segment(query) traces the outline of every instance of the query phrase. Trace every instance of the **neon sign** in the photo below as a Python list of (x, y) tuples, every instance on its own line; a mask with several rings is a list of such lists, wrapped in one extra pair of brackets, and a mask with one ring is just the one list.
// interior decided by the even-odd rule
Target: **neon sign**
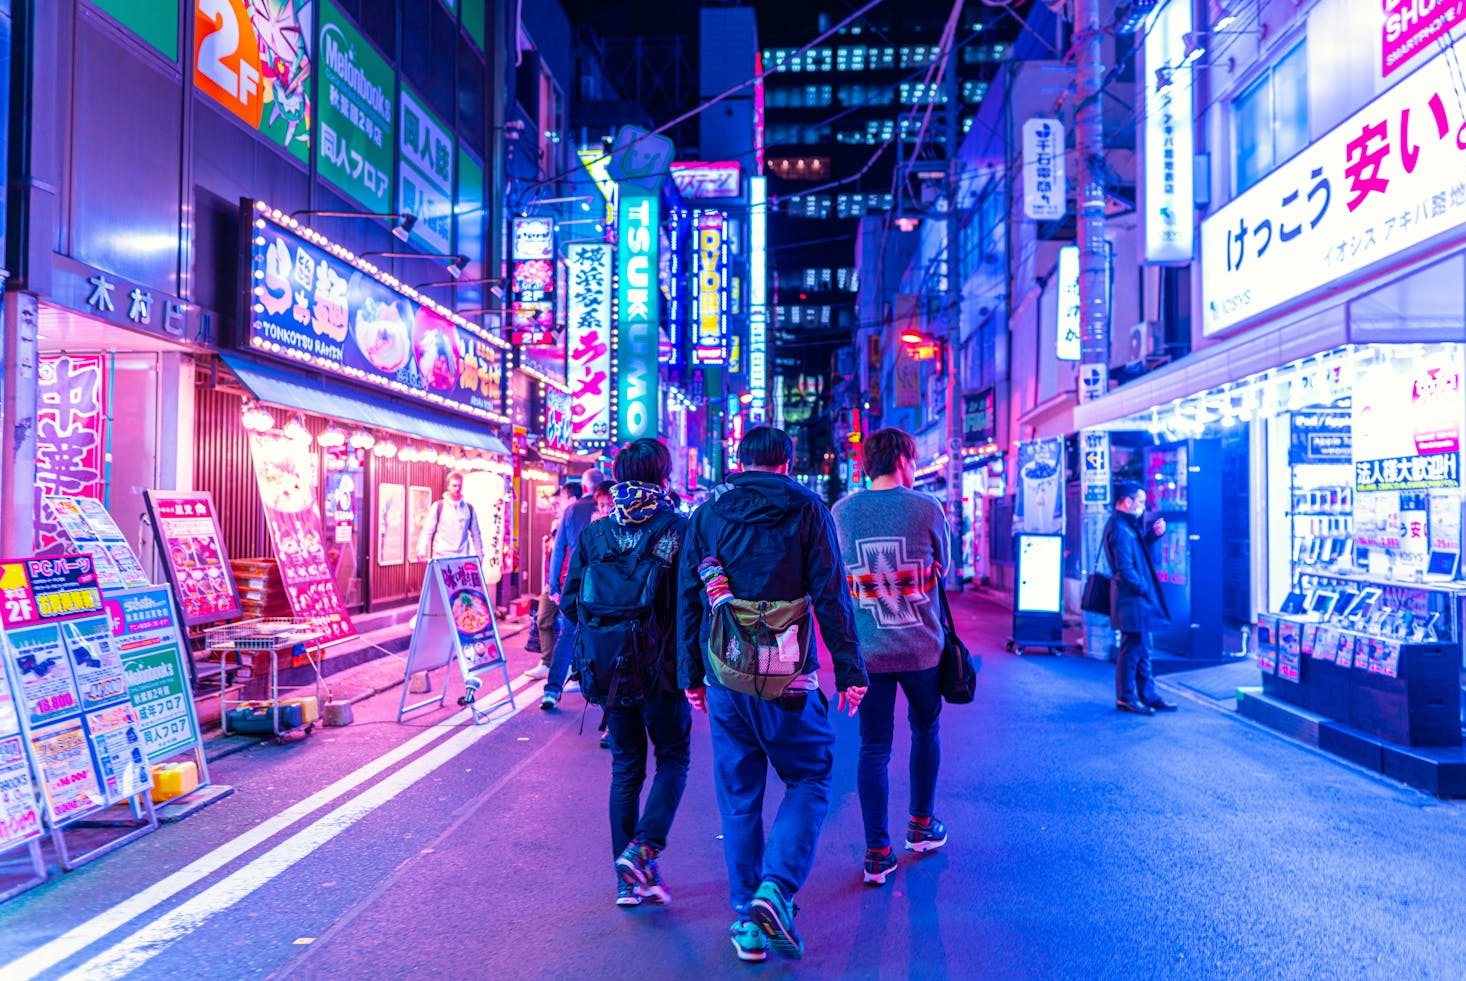
[(657, 195), (638, 191), (629, 184), (619, 187), (617, 248), (619, 329), (618, 334), (618, 438), (623, 442), (657, 435), (660, 405), (658, 348), (660, 292), (657, 281), (660, 205)]
[(695, 263), (693, 362), (697, 364), (724, 364), (728, 361), (727, 332), (729, 300), (729, 255), (726, 214), (720, 211), (698, 210), (694, 217)]

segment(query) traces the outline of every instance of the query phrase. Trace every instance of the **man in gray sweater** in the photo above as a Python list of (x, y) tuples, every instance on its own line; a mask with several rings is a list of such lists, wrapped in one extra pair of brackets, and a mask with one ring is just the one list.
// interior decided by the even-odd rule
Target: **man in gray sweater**
[(919, 853), (934, 850), (947, 843), (946, 827), (932, 813), (940, 756), (938, 667), (944, 642), (939, 593), (943, 572), (950, 560), (949, 533), (941, 505), (913, 489), (918, 450), (914, 438), (899, 429), (887, 428), (868, 435), (863, 445), (862, 462), (872, 481), (870, 488), (838, 502), (833, 512), (854, 607), (857, 632), (871, 682), (859, 710), (861, 742), (857, 779), (867, 845), (863, 881), (880, 886), (897, 865), (888, 830), (888, 769), (893, 743), (897, 687), (905, 692), (911, 728), (910, 773), (910, 811), (905, 848)]

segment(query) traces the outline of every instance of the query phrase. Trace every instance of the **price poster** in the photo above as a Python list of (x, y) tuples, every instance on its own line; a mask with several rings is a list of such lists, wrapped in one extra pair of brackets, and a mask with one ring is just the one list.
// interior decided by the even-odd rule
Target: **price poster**
[(99, 582), (103, 589), (119, 588), (125, 585), (122, 573), (90, 528), (74, 498), (48, 495), (43, 499), (50, 511), (58, 528), (73, 550), (89, 555), (93, 558)]
[(89, 710), (124, 698), (127, 692), (122, 662), (114, 643), (109, 623), (104, 617), (91, 617), (62, 625), (62, 632), (77, 690), (80, 695), (83, 708)]
[(42, 833), (40, 814), (23, 738), (17, 733), (0, 736), (0, 852), (40, 837)]
[(171, 581), (186, 625), (193, 626), (239, 617), (242, 610), (215, 514), (212, 496), (206, 493), (147, 490), (144, 494)]
[(81, 719), (77, 718), (33, 731), (32, 744), (41, 771), (43, 786), (53, 825), (62, 825), (104, 806), (106, 801), (98, 780)]
[(137, 713), (144, 753), (149, 763), (157, 763), (195, 747), (201, 738), (192, 710), (192, 701), (181, 639), (168, 592), (163, 587), (151, 587), (108, 596), (107, 611), (123, 665), (129, 697)]
[(74, 714), (81, 709), (81, 701), (69, 664), (59, 625), (41, 625), (34, 627), (9, 630), (6, 654), (10, 661), (18, 689), (17, 694), (31, 726), (39, 726)]
[(84, 497), (47, 496), (45, 500), (58, 524), (77, 551), (94, 557), (101, 586), (105, 589), (126, 588), (148, 585), (149, 580), (130, 544), (100, 500)]
[(144, 755), (137, 712), (129, 702), (124, 702), (89, 713), (86, 717), (86, 728), (89, 735), (99, 778), (103, 785), (108, 803), (118, 803), (149, 789), (151, 785), (151, 775)]

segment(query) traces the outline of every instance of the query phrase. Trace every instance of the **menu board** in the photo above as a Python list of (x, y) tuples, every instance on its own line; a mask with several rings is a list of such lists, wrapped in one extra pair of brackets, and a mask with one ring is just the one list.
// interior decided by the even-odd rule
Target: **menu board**
[(168, 591), (161, 587), (150, 587), (107, 596), (106, 607), (124, 670), (130, 700), (137, 712), (144, 753), (149, 763), (157, 763), (194, 747), (201, 738), (193, 710), (183, 648)]
[(131, 546), (101, 502), (91, 498), (50, 495), (44, 498), (59, 528), (70, 542), (74, 551), (92, 556), (101, 588), (108, 590), (148, 585), (149, 580)]
[(23, 739), (18, 733), (8, 732), (0, 738), (0, 853), (39, 837), (42, 833), (40, 814)]
[(184, 624), (192, 626), (240, 617), (242, 610), (215, 513), (212, 497), (206, 492), (147, 490), (144, 494), (171, 583), (179, 603)]
[(41, 773), (42, 782), (52, 825), (62, 825), (106, 806), (106, 798), (100, 784), (81, 718), (72, 718), (50, 727), (34, 730), (31, 741)]
[(446, 408), (494, 422), (507, 422), (500, 397), (505, 349), (460, 320), (451, 320), (431, 308), (408, 299), (386, 283), (284, 227), (260, 210), (248, 216), (256, 225), (251, 254), (255, 294), (249, 318), (249, 346), (260, 353), (312, 365), (316, 369), (437, 407)]
[(472, 557), (439, 559), (433, 567), (439, 579), (456, 636), (458, 655), (465, 677), (500, 664), (504, 658), (491, 602), (486, 593), (479, 559)]
[(267, 522), (275, 547), (277, 562), (290, 606), (296, 616), (315, 619), (325, 631), (323, 640), (329, 643), (355, 635), (355, 629), (346, 613), (326, 554), (311, 461), (299, 443), (279, 433), (251, 434), (251, 454)]

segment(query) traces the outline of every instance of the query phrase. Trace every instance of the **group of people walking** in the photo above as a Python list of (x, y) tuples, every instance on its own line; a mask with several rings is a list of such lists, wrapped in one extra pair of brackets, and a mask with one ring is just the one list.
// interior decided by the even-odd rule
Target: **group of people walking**
[[(803, 955), (794, 899), (812, 871), (819, 834), (830, 805), (835, 736), (821, 674), (832, 675), (837, 710), (860, 715), (858, 787), (866, 840), (863, 880), (881, 886), (898, 866), (888, 827), (888, 782), (897, 690), (905, 692), (911, 725), (910, 798), (903, 845), (912, 852), (929, 852), (947, 843), (947, 829), (933, 811), (940, 754), (938, 667), (944, 642), (938, 591), (950, 558), (950, 539), (942, 508), (912, 488), (918, 448), (911, 436), (893, 428), (872, 433), (863, 445), (863, 463), (872, 485), (829, 508), (788, 475), (794, 444), (783, 430), (757, 426), (738, 445), (740, 467), (689, 519), (680, 513), (668, 488), (672, 462), (667, 446), (648, 438), (627, 444), (613, 460), (609, 515), (602, 521), (582, 505), (563, 514), (549, 576), (553, 586), (538, 618), (558, 617), (559, 634), (542, 673), (548, 679), (542, 708), (556, 708), (572, 662), (587, 700), (600, 706), (613, 761), (609, 808), (617, 906), (671, 901), (658, 864), (689, 776), (692, 711), (706, 714), (712, 731), (713, 768), (734, 919), (729, 936), (740, 960), (762, 961), (770, 948), (789, 958)], [(785, 788), (773, 827), (764, 828), (764, 802), (770, 766)], [(815, 623), (830, 660), (824, 665), (813, 641)], [(649, 749), (656, 763), (644, 804)]]

